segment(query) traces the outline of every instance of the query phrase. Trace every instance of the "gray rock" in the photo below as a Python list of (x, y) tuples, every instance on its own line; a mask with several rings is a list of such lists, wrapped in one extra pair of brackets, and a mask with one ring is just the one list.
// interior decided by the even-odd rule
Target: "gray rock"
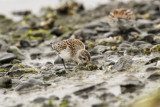
[(8, 76), (13, 77), (19, 77), (25, 73), (20, 70), (22, 69), (16, 69), (18, 70), (11, 71), (7, 73)]
[(14, 89), (17, 91), (21, 91), (25, 89), (29, 90), (28, 89), (28, 88), (32, 88), (34, 85), (34, 84), (26, 82), (20, 84)]
[(137, 21), (137, 27), (140, 28), (146, 28), (151, 26), (152, 24), (152, 22), (150, 20), (140, 19)]
[(160, 44), (160, 39), (158, 38), (159, 39), (155, 39), (156, 44)]
[(98, 87), (98, 88), (102, 85), (106, 83), (104, 82), (97, 84), (84, 88), (74, 92), (75, 95), (81, 95), (85, 94), (85, 96), (87, 92), (88, 93), (94, 90)]
[(33, 102), (36, 103), (42, 103), (46, 101), (47, 100), (49, 100), (47, 98), (43, 97), (38, 97), (34, 99)]
[(93, 104), (92, 107), (108, 107), (108, 104), (104, 103), (100, 103), (96, 104)]
[(44, 64), (41, 68), (41, 73), (44, 71), (48, 71), (53, 69), (54, 65), (52, 62), (46, 62), (46, 64)]
[(110, 60), (106, 60), (104, 64), (104, 66), (114, 65), (116, 63), (114, 61)]
[(7, 77), (0, 77), (0, 88), (11, 88), (12, 86), (12, 82), (11, 78)]
[(0, 38), (0, 50), (2, 51), (6, 51), (8, 46), (7, 43)]
[(8, 52), (10, 52), (14, 54), (19, 60), (21, 60), (25, 59), (25, 58), (21, 51), (15, 46), (10, 46), (8, 50)]
[(33, 52), (35, 53), (31, 53), (30, 56), (32, 60), (39, 59), (41, 58), (41, 54), (43, 53), (37, 52)]
[(153, 36), (155, 35), (151, 34), (143, 33), (141, 34), (140, 35), (140, 40), (143, 41), (151, 43), (153, 42)]
[(147, 42), (143, 41), (136, 41), (132, 43), (132, 47), (133, 46), (139, 47), (138, 46), (143, 44), (147, 44)]
[(0, 77), (4, 77), (6, 74), (6, 72), (0, 72)]
[(71, 98), (71, 96), (69, 95), (65, 95), (62, 100), (62, 101), (67, 102), (69, 102)]
[(54, 35), (58, 36), (62, 35), (62, 31), (58, 28), (57, 27), (53, 28), (50, 32), (50, 34), (54, 34)]
[(141, 49), (140, 49), (136, 47), (131, 47), (127, 49), (126, 50), (127, 55), (129, 55), (133, 56), (141, 54)]
[(151, 80), (155, 80), (160, 79), (160, 74), (158, 73), (154, 73), (150, 75), (147, 79)]
[(95, 46), (91, 52), (91, 54), (93, 50), (94, 52), (95, 53), (100, 53), (98, 54), (103, 53), (104, 53), (107, 47), (108, 46), (98, 45), (96, 46)]
[(23, 107), (23, 104), (15, 104), (17, 105), (13, 106), (14, 107)]
[(97, 33), (96, 31), (88, 29), (84, 29), (83, 31), (83, 35), (85, 35), (87, 37), (95, 36)]
[(145, 63), (145, 65), (147, 65), (153, 63), (157, 63), (155, 62), (160, 61), (160, 57), (156, 57), (152, 58)]
[(51, 100), (59, 100), (60, 98), (58, 96), (52, 95), (51, 96), (50, 95), (48, 99)]
[(101, 28), (96, 28), (96, 31), (99, 33), (104, 33), (109, 31), (109, 28), (107, 27), (108, 28), (104, 27), (99, 27)]
[(93, 22), (89, 24), (84, 27), (88, 29), (93, 29), (97, 27), (104, 27), (104, 24), (100, 22)]
[(54, 64), (62, 64), (62, 59), (61, 58), (57, 56), (54, 61)]
[(148, 72), (152, 72), (160, 70), (160, 67), (153, 66), (151, 67), (147, 67), (145, 71)]
[(12, 87), (14, 87), (20, 84), (22, 82), (18, 79), (12, 79)]
[(12, 61), (12, 60), (17, 58), (14, 54), (10, 53), (3, 52), (5, 53), (1, 53), (0, 56), (0, 63), (8, 63)]
[(31, 79), (28, 79), (28, 83), (31, 83), (35, 85), (42, 85), (42, 82), (39, 80), (33, 78), (29, 78)]
[(121, 43), (118, 48), (119, 51), (123, 51), (129, 48), (130, 47), (132, 46), (128, 43)]
[(131, 66), (133, 61), (132, 62), (132, 58), (128, 56), (124, 56), (120, 58), (115, 64), (116, 65), (113, 65), (111, 69), (114, 71), (124, 71), (129, 69), (133, 66)]
[(115, 97), (116, 96), (111, 93), (103, 93), (99, 96), (99, 100), (100, 99), (103, 101), (105, 101), (109, 98)]
[(97, 56), (93, 56), (91, 57), (92, 61), (94, 61), (98, 59), (101, 59), (105, 56), (101, 55), (95, 55)]
[(56, 72), (57, 77), (58, 76), (66, 76), (67, 72), (63, 69), (59, 70)]
[(152, 29), (148, 29), (148, 33), (150, 33), (155, 34), (160, 33), (160, 30), (155, 28), (150, 28)]
[(26, 40), (20, 40), (20, 45), (22, 48), (26, 48), (31, 46), (29, 42)]
[(30, 30), (30, 27), (26, 26), (19, 26), (15, 32), (16, 35), (22, 35), (26, 33)]
[[(38, 72), (34, 69), (30, 68), (22, 68), (24, 67), (20, 68), (18, 68), (14, 67), (16, 68), (11, 68), (9, 73), (8, 71), (8, 75), (12, 77), (19, 77), (24, 74), (27, 73), (33, 73), (33, 74)], [(15, 69), (15, 70), (14, 71), (14, 69)]]
[(14, 65), (10, 64), (4, 64), (0, 66), (0, 70), (1, 69), (11, 70), (9, 69)]
[(131, 93), (137, 90), (138, 89), (140, 89), (144, 87), (144, 83), (142, 83), (142, 82), (138, 80), (139, 79), (133, 76), (128, 76), (128, 78), (124, 80), (124, 81), (120, 86), (121, 88), (121, 92), (124, 93)]
[(111, 37), (114, 36), (113, 32), (106, 32), (108, 33), (104, 33), (103, 37), (106, 38), (107, 38), (111, 36)]
[(104, 54), (106, 58), (107, 57), (115, 55), (116, 57), (117, 53), (116, 55), (115, 51), (108, 50), (110, 51), (106, 51)]

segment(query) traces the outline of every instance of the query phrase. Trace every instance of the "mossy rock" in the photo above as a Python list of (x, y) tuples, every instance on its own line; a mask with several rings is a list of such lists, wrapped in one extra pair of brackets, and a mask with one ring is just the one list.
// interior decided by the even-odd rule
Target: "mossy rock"
[(88, 46), (89, 49), (95, 47), (95, 43), (91, 42), (90, 43), (89, 41)]
[(90, 63), (86, 65), (82, 64), (79, 64), (77, 67), (78, 69), (83, 70), (93, 71), (94, 70), (99, 70), (98, 66), (92, 63)]
[(9, 47), (9, 51), (10, 51), (20, 60), (24, 60), (25, 58), (21, 51), (15, 46), (11, 46)]
[(134, 37), (136, 39), (138, 39), (140, 36), (140, 34), (135, 34)]
[(160, 52), (160, 44), (156, 45), (151, 48), (151, 52)]
[(33, 68), (21, 68), (14, 70), (10, 70), (10, 72), (8, 72), (8, 75), (12, 77), (19, 77), (24, 74), (29, 73), (30, 73), (34, 74), (39, 72), (35, 69)]
[(111, 46), (106, 48), (107, 51), (112, 50), (113, 51), (117, 50), (117, 46)]
[(33, 68), (29, 68), (27, 69), (21, 69), (20, 71), (24, 73), (38, 73), (38, 71)]
[(29, 30), (29, 31), (25, 36), (29, 38), (30, 39), (34, 39), (39, 40), (45, 38), (51, 37), (50, 32), (46, 30), (38, 30), (32, 31), (34, 30)]
[(149, 55), (150, 53), (150, 48), (146, 47), (145, 47), (142, 49), (144, 54)]
[(8, 70), (6, 69), (0, 69), (0, 72), (8, 72)]
[(63, 101), (58, 105), (61, 107), (67, 106), (69, 103), (68, 101)]
[[(1, 34), (5, 34), (9, 32), (13, 27), (14, 26), (15, 26), (14, 22), (10, 19), (8, 19), (4, 17), (2, 18), (0, 18), (0, 32)], [(4, 28), (4, 26), (5, 26), (5, 27)]]
[(114, 46), (118, 44), (116, 43), (112, 43), (104, 41), (101, 42), (97, 44), (107, 46)]

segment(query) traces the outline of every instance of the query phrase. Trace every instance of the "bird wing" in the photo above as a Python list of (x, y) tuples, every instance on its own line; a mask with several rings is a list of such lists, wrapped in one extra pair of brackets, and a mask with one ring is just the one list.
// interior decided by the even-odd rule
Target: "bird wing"
[(85, 45), (78, 39), (67, 39), (66, 42), (69, 48), (73, 50), (85, 49)]

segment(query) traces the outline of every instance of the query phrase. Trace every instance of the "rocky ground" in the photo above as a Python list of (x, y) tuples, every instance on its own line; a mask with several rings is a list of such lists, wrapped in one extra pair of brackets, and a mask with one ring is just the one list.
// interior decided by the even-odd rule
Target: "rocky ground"
[[(83, 5), (73, 2), (70, 4), (65, 4), (60, 7), (55, 9), (51, 7), (42, 8), (39, 16), (35, 16), (31, 11), (14, 12), (14, 15), (18, 15), (22, 17), (22, 20), (15, 22), (12, 20), (7, 18), (3, 15), (0, 15), (0, 93), (0, 101), (1, 107), (79, 107), (160, 107), (160, 91), (159, 87), (160, 79), (160, 19), (160, 1), (152, 0), (147, 2), (141, 2), (137, 3), (132, 1), (128, 3), (113, 2), (110, 4), (100, 6), (93, 10), (84, 10)], [(63, 40), (70, 38), (77, 38), (82, 40), (85, 44), (87, 49), (91, 53), (93, 65), (89, 65), (85, 67), (81, 66), (76, 66), (73, 62), (68, 62), (67, 65), (71, 68), (65, 70), (60, 60), (56, 57), (56, 53), (52, 49), (50, 45), (51, 42)], [(119, 31), (114, 32), (107, 22), (107, 16), (112, 9), (116, 9), (119, 8), (129, 8), (136, 14), (136, 26), (125, 30), (125, 32)]]

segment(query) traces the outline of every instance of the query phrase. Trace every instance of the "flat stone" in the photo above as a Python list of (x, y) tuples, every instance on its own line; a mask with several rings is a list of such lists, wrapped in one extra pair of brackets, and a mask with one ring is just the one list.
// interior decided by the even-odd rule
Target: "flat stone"
[(32, 83), (25, 82), (20, 84), (14, 89), (17, 91), (22, 91), (22, 90), (30, 88), (34, 86)]
[(131, 69), (132, 62), (132, 58), (128, 56), (124, 56), (120, 58), (115, 64), (116, 65), (113, 65), (111, 69), (114, 71), (125, 71), (127, 68), (127, 71), (130, 67)]
[(0, 56), (0, 63), (8, 63), (12, 61), (12, 60), (17, 58), (14, 54), (10, 53), (3, 52), (5, 53), (1, 53)]
[(44, 97), (38, 97), (34, 99), (33, 102), (36, 103), (42, 103), (48, 99)]
[(155, 80), (160, 79), (160, 74), (158, 73), (154, 73), (150, 75), (147, 79), (151, 80)]

